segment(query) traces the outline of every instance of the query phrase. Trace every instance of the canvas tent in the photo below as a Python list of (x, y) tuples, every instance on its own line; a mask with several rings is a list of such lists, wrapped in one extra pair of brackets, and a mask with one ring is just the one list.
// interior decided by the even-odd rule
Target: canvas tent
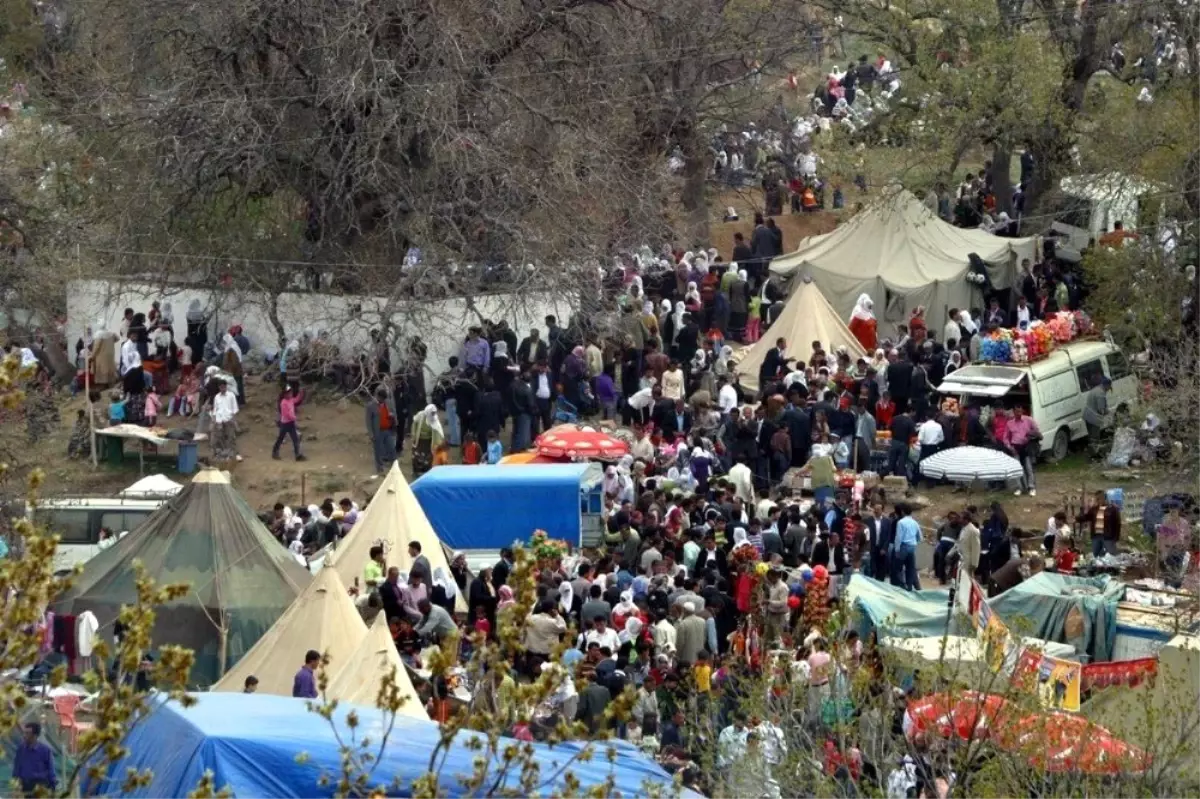
[(982, 307), (982, 298), (977, 287), (966, 280), (970, 254), (974, 253), (987, 264), (989, 279), (998, 290), (1013, 286), (1021, 258), (1035, 259), (1037, 244), (1036, 238), (1002, 238), (978, 229), (957, 228), (933, 215), (911, 192), (894, 188), (831, 233), (803, 239), (797, 251), (772, 260), (771, 273), (786, 277), (810, 275), (841, 319), (848, 319), (860, 294), (867, 293), (874, 302), (881, 335), (894, 333), (896, 324), (905, 323), (910, 312), (919, 305), (925, 307), (927, 324), (940, 335), (949, 308)]
[(312, 580), (308, 572), (275, 540), (230, 483), (228, 476), (217, 470), (204, 470), (183, 490), (155, 511), (141, 526), (92, 558), (54, 608), (56, 613), (76, 615), (91, 610), (96, 616), (104, 635), (124, 605), (135, 603), (137, 594), (134, 560), (140, 561), (157, 584), (187, 583), (191, 589), (182, 597), (158, 608), (152, 639), (155, 645), (181, 645), (196, 653), (191, 679), (196, 685), (210, 685), (222, 671), (221, 658), (228, 667), (247, 653)]
[(758, 375), (764, 359), (779, 337), (786, 339), (787, 344), (786, 357), (807, 363), (812, 354), (811, 342), (819, 340), (830, 354), (843, 345), (854, 359), (865, 354), (862, 346), (833, 308), (815, 283), (803, 278), (794, 289), (780, 314), (758, 341), (745, 350), (737, 362), (736, 371), (742, 376), (741, 383), (751, 389), (758, 389)]
[(401, 696), (409, 697), (398, 710), (399, 715), (425, 720), (429, 718), (423, 707), (393, 640), (384, 614), (380, 613), (357, 648), (334, 674), (326, 689), (326, 697), (341, 702), (374, 707), (383, 681), (391, 674)]
[[(408, 552), (408, 542), (420, 542), (422, 554), (428, 559), (435, 577), (439, 567), (450, 580), (449, 564), (441, 542), (400, 470), (399, 466), (394, 463), (369, 504), (366, 512), (345, 537), (327, 556), (325, 563), (335, 568), (346, 586), (352, 586), (357, 578), (361, 586), (363, 570), (368, 561), (371, 547), (377, 544), (383, 545), (388, 566), (397, 566), (402, 573), (407, 573), (413, 561)], [(456, 611), (463, 613), (467, 611), (465, 600), (460, 590), (457, 594)]]
[(215, 691), (238, 692), (243, 690), (245, 678), (253, 674), (259, 679), (259, 692), (291, 697), (293, 677), (303, 664), (306, 651), (315, 650), (329, 656), (331, 669), (335, 672), (349, 661), (367, 634), (366, 626), (335, 569), (327, 567), (317, 573), (308, 587), (244, 657), (240, 660), (211, 688)]
[(161, 474), (154, 474), (142, 478), (120, 492), (121, 497), (129, 499), (158, 499), (173, 496), (181, 491), (185, 487)]

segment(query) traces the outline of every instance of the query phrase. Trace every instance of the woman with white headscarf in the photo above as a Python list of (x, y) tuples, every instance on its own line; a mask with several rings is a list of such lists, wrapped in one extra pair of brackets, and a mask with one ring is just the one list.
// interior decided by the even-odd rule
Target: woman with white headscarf
[(748, 535), (746, 529), (739, 526), (734, 529), (733, 534), (733, 545), (730, 551), (731, 556), (743, 547), (753, 547), (753, 545), (748, 539)]
[(242, 362), (243, 354), (233, 334), (227, 332), (222, 339), (222, 370), (233, 377), (236, 384), (239, 403), (245, 404), (244, 375)]
[(643, 629), (643, 622), (635, 616), (625, 618), (623, 627), (618, 634), (619, 640), (621, 644), (629, 643), (635, 645)]
[(444, 431), (439, 418), (437, 406), (430, 404), (413, 418), (411, 433), (413, 444), (413, 476), (420, 476), (433, 467), (433, 452), (445, 441)]
[(604, 496), (611, 498), (615, 503), (621, 492), (621, 480), (615, 465), (610, 465), (605, 468), (602, 484), (602, 489)]
[(944, 374), (947, 377), (962, 366), (962, 353), (958, 349), (951, 352)]
[(642, 306), (642, 320), (648, 332), (657, 339), (660, 335), (658, 318), (655, 312), (655, 305), (651, 300), (645, 300)]
[(701, 447), (697, 446), (691, 449), (689, 461), (689, 467), (696, 482), (696, 493), (706, 496), (708, 489), (708, 483), (712, 473), (712, 457)]
[(105, 387), (116, 383), (118, 378), (117, 368), (116, 335), (107, 330), (103, 316), (92, 327), (92, 344), (90, 356), (90, 365), (92, 372), (92, 387)]
[[(620, 593), (620, 599), (613, 607), (611, 616), (614, 627), (619, 629), (624, 626), (625, 620), (630, 617), (638, 615), (638, 609), (633, 600), (634, 595), (632, 589), (628, 589)], [(629, 564), (630, 571), (636, 569), (638, 564)]]
[(570, 580), (564, 579), (558, 587), (559, 603), (559, 607), (565, 617), (569, 618), (573, 610), (574, 600), (574, 589)]
[(873, 302), (868, 294), (864, 293), (859, 296), (848, 325), (851, 332), (866, 351), (871, 352), (877, 348), (877, 321), (873, 312)]
[(674, 313), (672, 317), (672, 338), (670, 343), (673, 344), (677, 342), (680, 332), (686, 324), (687, 309), (685, 301), (677, 301), (675, 304)]
[(458, 589), (454, 579), (448, 574), (446, 569), (440, 566), (434, 568), (432, 576), (432, 586), (430, 590), (430, 601), (434, 604), (439, 605), (453, 615), (455, 610)]
[(692, 311), (699, 310), (702, 306), (702, 298), (696, 281), (689, 281), (686, 289), (684, 301), (686, 307)]

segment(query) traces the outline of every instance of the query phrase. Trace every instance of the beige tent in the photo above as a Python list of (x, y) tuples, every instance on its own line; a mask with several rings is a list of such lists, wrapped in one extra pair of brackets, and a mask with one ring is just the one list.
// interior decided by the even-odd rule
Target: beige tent
[(1037, 238), (1002, 238), (978, 229), (958, 228), (939, 219), (908, 191), (894, 188), (831, 233), (802, 239), (796, 252), (773, 259), (769, 271), (780, 276), (808, 275), (817, 283), (841, 319), (848, 319), (860, 294), (866, 293), (874, 300), (881, 336), (892, 334), (916, 306), (925, 306), (928, 325), (940, 335), (950, 308), (983, 307), (980, 288), (966, 280), (970, 254), (975, 254), (986, 263), (992, 286), (1001, 290), (1013, 286), (1021, 258), (1035, 259)]
[(1135, 687), (1118, 686), (1096, 691), (1081, 705), (1081, 713), (1094, 723), (1104, 727), (1122, 739), (1147, 749), (1161, 760), (1165, 756), (1172, 759), (1172, 766), (1193, 779), (1200, 773), (1200, 657), (1200, 637), (1178, 635), (1158, 650), (1158, 676), (1152, 681), (1144, 681)]
[(861, 357), (865, 354), (861, 345), (832, 307), (815, 283), (802, 279), (785, 304), (783, 310), (759, 340), (743, 352), (735, 368), (742, 377), (742, 385), (757, 390), (759, 371), (768, 352), (775, 347), (776, 339), (783, 337), (787, 343), (786, 357), (807, 362), (812, 353), (811, 342), (820, 341), (828, 353), (834, 352), (838, 347), (845, 346), (853, 358)]
[(251, 675), (258, 677), (260, 692), (291, 697), (293, 677), (303, 665), (306, 652), (314, 649), (329, 657), (331, 666), (335, 673), (341, 664), (347, 663), (367, 634), (366, 627), (337, 571), (331, 568), (323, 568), (309, 585), (247, 653), (211, 689), (217, 691), (238, 692), (243, 690), (245, 678)]
[(430, 720), (412, 684), (404, 664), (399, 655), (383, 614), (379, 614), (358, 647), (330, 681), (326, 691), (326, 697), (348, 703), (374, 707), (383, 681), (394, 671), (394, 681), (402, 696), (409, 697), (399, 708), (399, 714), (426, 721)]
[[(368, 561), (371, 547), (380, 543), (384, 548), (387, 565), (397, 567), (405, 574), (413, 564), (407, 548), (410, 541), (420, 542), (422, 554), (429, 560), (435, 579), (440, 568), (446, 579), (453, 580), (442, 544), (398, 466), (394, 463), (369, 504), (367, 510), (346, 536), (327, 557), (325, 563), (336, 569), (345, 585), (350, 586), (358, 579), (361, 587), (363, 570)], [(467, 612), (466, 601), (459, 590), (456, 602), (457, 612)]]

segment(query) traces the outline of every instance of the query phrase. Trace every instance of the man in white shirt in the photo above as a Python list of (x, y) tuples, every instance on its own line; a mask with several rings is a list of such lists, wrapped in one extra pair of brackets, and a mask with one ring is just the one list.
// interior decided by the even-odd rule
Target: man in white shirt
[(211, 415), (212, 423), (211, 437), (213, 457), (218, 461), (243, 461), (242, 457), (237, 452), (234, 419), (239, 409), (237, 398), (230, 390), (227, 382), (222, 382), (217, 395), (213, 398)]
[(618, 632), (608, 627), (606, 618), (597, 615), (593, 621), (593, 628), (584, 634), (585, 649), (593, 643), (597, 643), (601, 648), (608, 648), (614, 655), (620, 648), (620, 642)]
[(653, 386), (635, 392), (635, 393), (628, 398), (627, 402), (635, 420), (641, 424), (646, 424), (650, 418), (649, 409), (654, 405)]
[(936, 419), (931, 417), (920, 425), (917, 432), (917, 439), (919, 447), (919, 461), (922, 461), (938, 452), (945, 439), (944, 431), (941, 425)]
[(942, 341), (948, 346), (951, 341), (961, 344), (962, 340), (962, 331), (958, 322), (959, 318), (959, 310), (952, 307), (949, 311), (947, 321), (944, 327)]
[(120, 373), (123, 377), (130, 369), (141, 367), (141, 358), (135, 342), (130, 338), (126, 338), (121, 347), (120, 354)]
[(722, 413), (727, 417), (736, 410), (738, 403), (738, 395), (728, 376), (722, 376), (720, 379), (720, 388), (718, 392), (718, 403)]

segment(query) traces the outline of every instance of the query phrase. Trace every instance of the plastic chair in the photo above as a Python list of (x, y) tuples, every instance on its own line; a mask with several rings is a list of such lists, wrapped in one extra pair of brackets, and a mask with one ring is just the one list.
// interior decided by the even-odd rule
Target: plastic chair
[(60, 730), (68, 733), (67, 738), (71, 752), (75, 751), (79, 733), (91, 729), (95, 726), (90, 722), (79, 721), (76, 717), (77, 710), (82, 700), (81, 696), (73, 695), (54, 697), (53, 704), (54, 711), (57, 716)]

